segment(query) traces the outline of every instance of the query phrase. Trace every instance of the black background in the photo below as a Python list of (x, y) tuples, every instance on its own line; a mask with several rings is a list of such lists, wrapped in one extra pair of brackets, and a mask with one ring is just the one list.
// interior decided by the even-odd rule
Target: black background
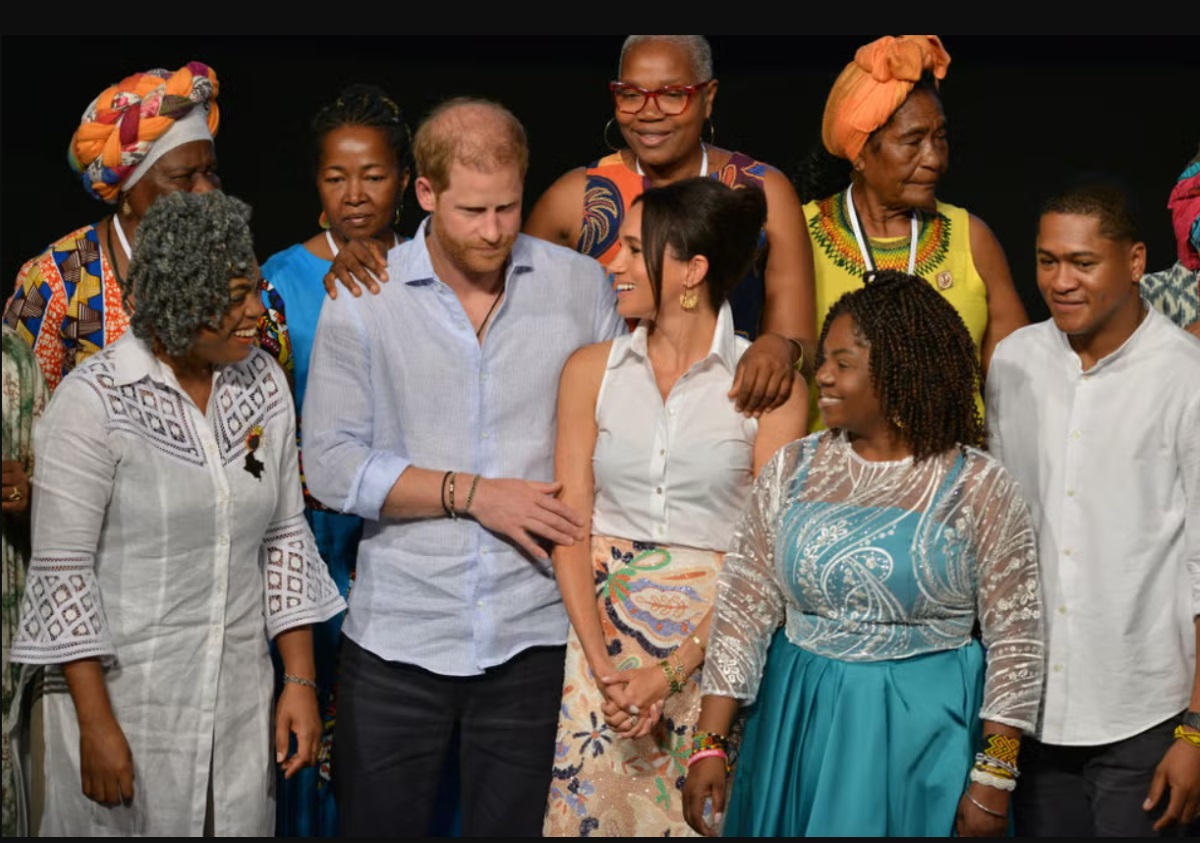
[[(511, 108), (527, 127), (532, 152), (525, 197), (525, 211), (557, 176), (606, 152), (601, 130), (612, 112), (606, 84), (613, 77), (623, 36), (563, 36), (97, 37), (7, 36), (3, 40), (2, 270), (6, 297), (21, 264), (60, 236), (109, 212), (86, 194), (66, 163), (66, 146), (84, 108), (104, 87), (130, 73), (154, 67), (178, 68), (191, 59), (213, 66), (220, 81), (221, 124), (216, 146), (225, 190), (253, 204), (256, 245), (261, 259), (316, 232), (319, 207), (313, 180), (307, 124), (312, 114), (352, 81), (379, 83), (403, 108), (412, 127), (431, 106), (450, 95), (469, 94), (494, 98)], [(939, 198), (968, 208), (991, 225), (1005, 249), (1020, 293), (1033, 319), (1046, 317), (1033, 277), (1033, 239), (1039, 200), (1063, 175), (1080, 170), (1103, 170), (1127, 179), (1141, 205), (1151, 270), (1173, 264), (1176, 252), (1165, 198), (1200, 141), (1200, 68), (1194, 36), (1179, 35), (940, 35), (953, 60), (942, 90), (951, 136), (951, 168), (939, 188)], [(881, 33), (853, 35), (710, 35), (720, 87), (714, 109), (717, 145), (759, 157), (790, 174), (819, 137), (821, 115), (830, 84), (858, 47)], [(410, 190), (400, 228), (410, 234), (422, 218)]]

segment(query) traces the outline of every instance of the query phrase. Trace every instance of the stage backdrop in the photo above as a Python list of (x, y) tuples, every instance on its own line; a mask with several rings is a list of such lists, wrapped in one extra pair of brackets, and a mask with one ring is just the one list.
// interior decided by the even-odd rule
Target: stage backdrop
[[(3, 36), (2, 286), (7, 298), (21, 263), (58, 237), (109, 212), (87, 196), (66, 164), (66, 145), (86, 104), (106, 85), (131, 72), (201, 60), (219, 75), (222, 122), (216, 145), (225, 189), (253, 204), (256, 247), (262, 258), (315, 232), (320, 209), (314, 189), (308, 122), (315, 110), (351, 81), (379, 83), (403, 106), (411, 125), (443, 98), (466, 93), (493, 98), (512, 108), (528, 129), (532, 154), (525, 195), (525, 211), (558, 175), (604, 154), (603, 128), (612, 111), (606, 85), (614, 77), (622, 36), (331, 36), (327, 38), (255, 37), (77, 37)], [(1171, 185), (1200, 143), (1200, 109), (1196, 106), (1197, 62), (1188, 36), (941, 35), (953, 61), (942, 89), (951, 137), (951, 168), (939, 190), (940, 198), (966, 207), (986, 221), (1001, 240), (1031, 318), (1046, 317), (1034, 283), (1033, 239), (1038, 203), (1045, 190), (1067, 172), (1086, 168), (1114, 172), (1130, 182), (1142, 207), (1151, 270), (1174, 262), (1174, 244), (1165, 203)], [(832, 81), (859, 45), (882, 34), (864, 30), (860, 35), (710, 35), (720, 87), (714, 110), (716, 143), (766, 160), (790, 174), (818, 138), (823, 102)], [(411, 234), (422, 216), (409, 189), (400, 227)]]

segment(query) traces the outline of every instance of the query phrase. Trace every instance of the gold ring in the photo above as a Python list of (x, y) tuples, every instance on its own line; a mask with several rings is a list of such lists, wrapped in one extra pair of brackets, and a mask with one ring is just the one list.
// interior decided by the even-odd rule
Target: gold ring
[(23, 499), (23, 495), (16, 486), (13, 486), (11, 492), (9, 496), (7, 496), (7, 500), (14, 502), (19, 501)]
[(632, 714), (629, 719), (630, 727), (636, 727), (638, 723), (638, 715)]

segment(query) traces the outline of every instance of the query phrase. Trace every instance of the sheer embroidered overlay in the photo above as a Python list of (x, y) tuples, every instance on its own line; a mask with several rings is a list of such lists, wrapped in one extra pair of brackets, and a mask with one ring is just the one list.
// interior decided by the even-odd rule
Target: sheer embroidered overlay
[(1001, 464), (982, 452), (964, 447), (923, 461), (869, 462), (859, 457), (841, 435), (827, 432), (795, 442), (780, 451), (757, 479), (748, 510), (740, 521), (720, 579), (704, 681), (704, 693), (755, 700), (771, 635), (782, 624), (791, 643), (823, 656), (848, 661), (882, 661), (957, 648), (969, 643), (977, 620), (988, 655), (982, 717), (1031, 731), (1036, 721), (1043, 674), (1041, 603), (1034, 538), (1025, 505)]
[(271, 525), (264, 537), (262, 553), (267, 631), (270, 637), (297, 626), (326, 620), (344, 608), (344, 603), (336, 586), (329, 576), (324, 562), (317, 553), (315, 540), (303, 516), (299, 515)]
[(88, 657), (112, 657), (115, 653), (103, 613), (91, 556), (33, 555), (27, 577), (26, 589), (22, 601), (21, 620), (12, 649), (14, 660), (36, 664), (54, 664)]

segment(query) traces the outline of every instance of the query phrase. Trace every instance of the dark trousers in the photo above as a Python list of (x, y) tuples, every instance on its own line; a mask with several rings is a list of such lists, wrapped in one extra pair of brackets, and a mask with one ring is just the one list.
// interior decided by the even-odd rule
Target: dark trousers
[(343, 637), (337, 703), (337, 739), (332, 753), (341, 836), (427, 836), (436, 800), (439, 779), (454, 734), (459, 735), (463, 836), (540, 836), (551, 777), (565, 661), (565, 646), (526, 649), (504, 664), (473, 677), (445, 677), (408, 664), (385, 661)]
[(1173, 741), (1173, 730), (1180, 720), (1176, 717), (1127, 739), (1099, 746), (1067, 746), (1044, 744), (1029, 738), (1023, 740), (1019, 761), (1020, 776), (1013, 801), (1016, 836), (1116, 837), (1189, 836), (1196, 833), (1195, 823), (1190, 827), (1177, 825), (1158, 833), (1151, 830), (1169, 802), (1169, 790), (1151, 812), (1143, 810), (1155, 770)]

